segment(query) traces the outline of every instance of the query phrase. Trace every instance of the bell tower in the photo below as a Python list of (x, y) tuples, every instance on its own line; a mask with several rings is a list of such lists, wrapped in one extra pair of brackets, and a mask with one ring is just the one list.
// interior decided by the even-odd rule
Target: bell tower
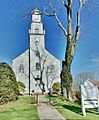
[(37, 8), (32, 12), (32, 22), (37, 22), (35, 23), (40, 22), (41, 22), (41, 14)]
[(38, 45), (39, 47), (40, 49), (40, 47), (45, 48), (45, 43), (44, 38), (45, 34), (45, 30), (43, 29), (42, 16), (39, 10), (36, 8), (32, 13), (32, 19), (31, 26), (29, 31), (30, 37), (30, 47), (35, 48), (35, 45)]

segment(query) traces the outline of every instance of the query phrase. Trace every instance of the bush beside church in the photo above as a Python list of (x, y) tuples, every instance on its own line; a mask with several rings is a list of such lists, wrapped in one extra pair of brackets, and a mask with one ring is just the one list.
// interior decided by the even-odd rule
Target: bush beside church
[(9, 65), (5, 63), (0, 63), (0, 104), (2, 104), (6, 103), (10, 101), (14, 101), (18, 99), (19, 91), (18, 85), (16, 79), (15, 75), (13, 71)]

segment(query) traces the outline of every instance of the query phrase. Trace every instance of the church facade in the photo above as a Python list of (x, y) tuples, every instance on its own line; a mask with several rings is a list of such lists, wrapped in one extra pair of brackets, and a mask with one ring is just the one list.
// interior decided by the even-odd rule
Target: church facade
[(20, 81), (24, 83), (26, 87), (25, 92), (26, 93), (33, 93), (31, 92), (37, 93), (48, 92), (48, 88), (49, 90), (52, 86), (54, 82), (60, 82), (61, 63), (61, 61), (59, 60), (45, 49), (45, 31), (43, 27), (42, 18), (42, 16), (38, 9), (35, 9), (32, 13), (32, 20), (31, 25), (29, 31), (29, 49), (28, 49), (23, 53), (19, 56), (15, 58), (12, 62), (12, 67), (15, 73), (18, 82), (19, 81)]

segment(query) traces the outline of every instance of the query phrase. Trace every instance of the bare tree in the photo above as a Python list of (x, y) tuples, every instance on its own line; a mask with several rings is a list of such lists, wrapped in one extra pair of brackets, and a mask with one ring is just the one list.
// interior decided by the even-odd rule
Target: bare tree
[(31, 73), (34, 79), (37, 81), (39, 80), (40, 84), (39, 82), (39, 86), (42, 91), (43, 94), (45, 91), (45, 85), (43, 81), (43, 77), (44, 71), (46, 66), (45, 65), (48, 58), (48, 56), (45, 52), (43, 48), (41, 48), (41, 51), (39, 48), (37, 44), (35, 42), (36, 49), (34, 50), (31, 46), (30, 50), (31, 48), (31, 51), (33, 51), (38, 59), (38, 62), (39, 60), (37, 67), (38, 65), (38, 69), (40, 72), (39, 71), (40, 75), (37, 79), (37, 76), (36, 78), (33, 72), (35, 71), (31, 71)]
[(54, 81), (57, 77), (57, 71), (53, 65), (50, 64), (54, 61), (51, 61), (49, 65), (50, 66), (47, 66), (46, 70), (46, 74), (47, 86), (47, 90), (48, 88), (50, 95), (52, 92), (52, 86)]
[[(36, 67), (37, 67), (35, 70), (35, 66), (36, 65), (32, 66), (29, 67), (34, 67), (34, 69), (32, 68), (30, 70), (30, 75), (33, 77), (31, 78), (35, 80), (37, 84), (40, 88), (43, 94), (45, 91), (45, 84), (43, 80), (44, 75), (45, 73), (46, 79), (46, 85), (48, 86), (46, 86), (48, 90), (52, 87), (53, 82), (57, 77), (57, 73), (54, 65), (53, 64), (54, 60), (53, 62), (53, 58), (49, 63), (47, 63), (49, 59), (49, 54), (46, 53), (46, 49), (45, 51), (43, 47), (42, 49), (42, 46), (38, 46), (38, 45), (35, 41), (35, 45), (34, 49), (33, 47), (30, 47), (31, 52), (33, 52), (34, 56), (37, 56), (35, 57), (39, 59), (36, 61), (38, 64)], [(37, 73), (37, 68), (39, 72), (39, 76), (36, 76), (35, 73), (36, 71)], [(26, 73), (25, 76), (29, 77)], [(26, 53), (27, 57), (29, 54)]]
[(80, 97), (80, 85), (84, 83), (83, 82), (89, 79), (93, 81), (96, 80), (96, 76), (94, 72), (81, 72), (83, 73), (79, 73), (75, 75), (74, 74), (73, 85), (73, 92), (75, 96), (75, 97), (79, 99)]
[[(63, 66), (61, 74), (61, 78), (65, 87), (66, 87), (67, 95), (67, 99), (70, 100), (70, 98), (73, 98), (72, 93), (72, 84), (73, 80), (71, 72), (71, 65), (74, 57), (76, 45), (77, 45), (77, 42), (79, 38), (80, 33), (81, 19), (80, 21), (81, 17), (81, 13), (82, 9), (85, 5), (87, 1), (88, 0), (79, 0), (75, 1), (78, 3), (76, 5), (78, 6), (76, 12), (73, 8), (74, 1), (72, 0), (61, 0), (62, 6), (60, 7), (63, 7), (65, 9), (63, 14), (67, 15), (66, 19), (65, 17), (66, 25), (64, 26), (59, 18), (59, 16), (57, 14), (57, 8), (56, 10), (55, 5), (57, 5), (57, 4), (56, 0), (53, 6), (53, 2), (50, 2), (50, 8), (52, 11), (50, 15), (49, 11), (48, 13), (45, 7), (44, 12), (44, 14), (49, 17), (54, 17), (59, 27), (60, 27), (64, 34), (66, 41), (67, 44), (66, 45), (65, 59), (63, 63)], [(76, 16), (76, 17), (74, 20), (72, 17), (73, 12), (75, 12)], [(72, 26), (74, 25), (75, 27), (73, 28)], [(75, 20), (76, 22), (76, 23), (74, 22)], [(66, 9), (66, 13), (65, 11)]]
[(93, 80), (93, 81), (96, 80), (95, 73), (93, 72), (84, 72), (80, 73), (74, 76), (74, 82), (76, 86), (78, 86), (82, 84), (82, 83), (88, 79)]
[[(56, 75), (57, 72), (55, 71), (57, 71), (53, 65), (49, 64), (49, 66), (47, 66), (46, 70), (46, 74), (47, 86), (49, 98), (49, 104), (51, 104), (52, 100), (51, 102), (51, 97), (50, 97), (52, 94), (52, 88), (54, 80), (57, 78), (57, 73)], [(51, 62), (52, 64), (52, 61)]]

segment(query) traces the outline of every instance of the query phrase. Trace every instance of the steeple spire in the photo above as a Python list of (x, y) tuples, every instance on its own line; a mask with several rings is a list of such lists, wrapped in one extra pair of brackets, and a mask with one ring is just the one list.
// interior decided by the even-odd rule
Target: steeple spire
[(41, 13), (38, 8), (35, 8), (34, 11), (33, 10), (31, 14), (41, 14)]
[(36, 12), (39, 12), (38, 8), (37, 8), (33, 10)]

